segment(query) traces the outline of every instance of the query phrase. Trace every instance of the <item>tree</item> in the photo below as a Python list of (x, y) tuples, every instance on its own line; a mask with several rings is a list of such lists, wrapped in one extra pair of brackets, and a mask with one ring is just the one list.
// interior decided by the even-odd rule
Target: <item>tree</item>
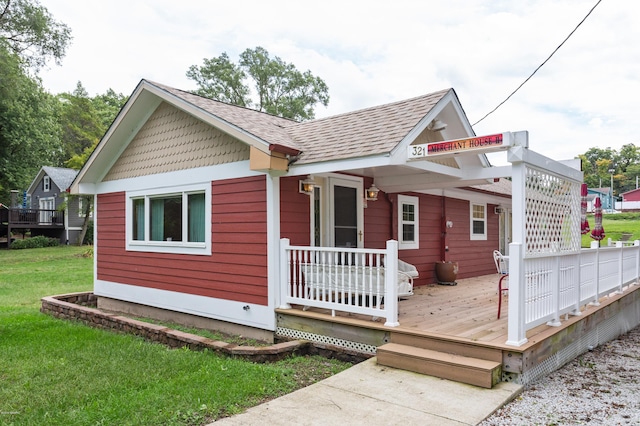
[(80, 82), (78, 82), (75, 90), (71, 93), (63, 93), (57, 96), (61, 103), (61, 115), (60, 119), (62, 127), (64, 146), (64, 157), (68, 159), (83, 152), (86, 148), (93, 146), (101, 137), (105, 130), (101, 120), (88, 94)]
[(26, 189), (42, 165), (62, 166), (63, 152), (60, 136), (61, 131), (58, 119), (59, 103), (56, 98), (44, 90), (38, 81), (27, 76), (22, 70), (20, 60), (15, 53), (0, 46), (0, 202), (8, 204), (10, 189)]
[(55, 21), (47, 9), (41, 6), (37, 0), (0, 0), (0, 44), (20, 57), (24, 65), (37, 71), (46, 64), (48, 59), (53, 58), (56, 64), (60, 64), (61, 60), (65, 55), (67, 46), (71, 40), (71, 31), (65, 24)]
[(624, 173), (630, 165), (637, 164), (640, 162), (640, 150), (633, 144), (624, 144), (620, 149), (618, 153), (614, 156), (614, 160), (619, 170), (617, 171)]
[(10, 189), (25, 189), (42, 165), (61, 165), (63, 161), (60, 134), (60, 127), (58, 123), (59, 103), (56, 98), (44, 91), (39, 80), (28, 75), (29, 70), (38, 71), (52, 57), (57, 64), (64, 57), (67, 46), (71, 38), (69, 28), (53, 19), (46, 8), (42, 7), (37, 0), (0, 0), (0, 202), (8, 203)]
[(631, 143), (622, 146), (619, 151), (614, 150), (609, 147), (603, 149), (595, 147), (588, 150), (585, 154), (579, 155), (582, 165), (584, 176), (583, 180), (590, 187), (610, 187), (613, 179), (613, 192), (617, 195), (630, 190), (635, 189), (637, 180), (640, 175), (640, 149)]
[(99, 94), (91, 99), (94, 108), (102, 124), (104, 130), (103, 134), (108, 129), (128, 99), (129, 97), (120, 93), (116, 93), (113, 89), (109, 88), (104, 94)]
[[(241, 53), (238, 64), (232, 63), (226, 53), (222, 53), (218, 58), (204, 59), (204, 65), (200, 66), (192, 65), (185, 75), (197, 83), (199, 87), (197, 91), (199, 95), (245, 107), (249, 107), (286, 118), (303, 121), (315, 118), (314, 106), (319, 103), (325, 106), (329, 103), (328, 87), (325, 82), (308, 71), (302, 73), (292, 64), (286, 63), (276, 56), (273, 60), (264, 48), (256, 46), (256, 49), (247, 49)], [(252, 91), (247, 80), (252, 80), (254, 91), (258, 97), (257, 102), (250, 98)]]
[(61, 120), (65, 150), (65, 157), (69, 168), (80, 169), (119, 112), (128, 98), (124, 95), (115, 93), (111, 88), (105, 94), (97, 95), (93, 98), (90, 97), (81, 82), (77, 82), (76, 89), (71, 93), (63, 93), (58, 95), (61, 105)]

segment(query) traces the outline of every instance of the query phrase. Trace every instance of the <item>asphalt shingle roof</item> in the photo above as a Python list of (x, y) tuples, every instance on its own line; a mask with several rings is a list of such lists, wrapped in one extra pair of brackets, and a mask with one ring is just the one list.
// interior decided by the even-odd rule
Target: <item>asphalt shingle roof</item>
[(269, 144), (282, 145), (302, 152), (297, 161), (300, 164), (384, 154), (392, 151), (407, 135), (452, 88), (405, 100), (391, 103), (325, 118), (304, 122), (298, 122), (257, 111), (213, 100), (191, 93), (152, 82), (147, 82), (238, 128)]
[(53, 181), (58, 187), (61, 191), (65, 191), (68, 189), (78, 173), (78, 171), (73, 169), (65, 168), (52, 167), (48, 166), (43, 166), (44, 171)]

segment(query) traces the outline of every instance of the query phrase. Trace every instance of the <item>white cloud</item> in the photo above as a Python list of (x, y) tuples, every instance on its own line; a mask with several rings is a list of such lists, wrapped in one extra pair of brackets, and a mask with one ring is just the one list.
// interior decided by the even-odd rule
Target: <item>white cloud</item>
[[(42, 74), (45, 87), (53, 93), (72, 91), (79, 80), (91, 94), (103, 93), (109, 88), (128, 95), (142, 78), (188, 90), (196, 87), (185, 75), (188, 67), (226, 51), (234, 62), (243, 50), (260, 46), (302, 70), (308, 70), (327, 81), (331, 98), (329, 107), (315, 110), (318, 117), (350, 111), (454, 87), (472, 124), (477, 121), (511, 93), (554, 50), (595, 4), (597, 0), (476, 1), (448, 0), (344, 1), (328, 0), (314, 4), (297, 1), (239, 1), (231, 2), (148, 0), (73, 3), (65, 0), (42, 0), (54, 17), (72, 27), (74, 41), (62, 65)], [(640, 29), (634, 20), (640, 7), (634, 2), (602, 2), (578, 30), (520, 91), (494, 113), (475, 126), (476, 134), (529, 130), (531, 149), (555, 159), (569, 159), (595, 146), (618, 149), (622, 144), (640, 143), (634, 132), (640, 108), (636, 95), (640, 92)]]

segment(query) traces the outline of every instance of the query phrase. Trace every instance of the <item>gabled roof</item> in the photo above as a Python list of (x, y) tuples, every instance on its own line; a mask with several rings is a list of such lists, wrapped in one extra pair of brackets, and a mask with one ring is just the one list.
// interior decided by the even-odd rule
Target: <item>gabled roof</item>
[(407, 135), (452, 88), (402, 101), (391, 103), (303, 123), (288, 127), (287, 130), (298, 146), (302, 148), (302, 153), (297, 163), (301, 164), (382, 154), (391, 152)]
[(635, 188), (637, 189), (634, 189), (624, 192), (621, 194), (619, 195), (624, 195), (633, 193), (640, 192), (640, 188)]
[(202, 121), (263, 152), (276, 151), (290, 156), (297, 166), (343, 160), (357, 160), (373, 156), (389, 158), (397, 150), (406, 159), (404, 148), (426, 128), (436, 110), (441, 111), (448, 105), (445, 113), (456, 123), (451, 135), (455, 137), (466, 137), (474, 134), (452, 88), (409, 99), (307, 122), (300, 122), (217, 101), (147, 80), (142, 80), (137, 87), (82, 169), (73, 183), (72, 192), (78, 192), (80, 183), (93, 184), (101, 180), (155, 109), (162, 102), (166, 102)]
[(48, 166), (43, 166), (32, 182), (27, 191), (30, 194), (34, 192), (36, 187), (45, 175), (49, 176), (52, 181), (58, 188), (62, 192), (66, 191), (71, 185), (78, 173), (78, 171), (73, 169), (67, 168), (52, 167)]
[(157, 83), (151, 81), (147, 82), (218, 118), (227, 123), (245, 131), (270, 145), (276, 145), (288, 147), (294, 150), (300, 151), (300, 149), (293, 140), (285, 129), (298, 124), (296, 121), (268, 114), (251, 109), (225, 103), (200, 96), (192, 93), (177, 89)]
[(604, 194), (607, 195), (611, 192), (611, 188), (609, 187), (602, 187), (600, 188), (588, 188), (588, 191), (594, 193)]
[(304, 122), (298, 122), (249, 109), (217, 101), (157, 83), (148, 82), (199, 108), (210, 113), (231, 124), (247, 131), (258, 138), (270, 144), (289, 148), (301, 152), (298, 162), (300, 164), (388, 153), (400, 143), (403, 139), (451, 89), (444, 90), (411, 99), (359, 110), (325, 118)]

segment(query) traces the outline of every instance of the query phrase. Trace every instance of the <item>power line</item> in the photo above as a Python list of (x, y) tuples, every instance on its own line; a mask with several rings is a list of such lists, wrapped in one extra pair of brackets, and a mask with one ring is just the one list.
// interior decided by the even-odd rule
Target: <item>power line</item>
[(505, 103), (536, 74), (539, 69), (548, 62), (551, 58), (565, 43), (585, 21), (590, 15), (596, 7), (600, 4), (602, 0), (598, 0), (597, 2), (586, 15), (569, 34), (539, 66), (509, 95), (492, 110), (479, 120), (475, 122), (472, 126), (474, 126), (485, 119), (494, 112)]

